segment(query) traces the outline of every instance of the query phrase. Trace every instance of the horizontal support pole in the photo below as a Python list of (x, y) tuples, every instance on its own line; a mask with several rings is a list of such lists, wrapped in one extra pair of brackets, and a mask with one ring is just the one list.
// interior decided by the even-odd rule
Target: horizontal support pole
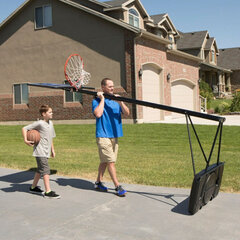
[[(163, 110), (177, 113), (196, 117), (210, 120), (215, 121), (222, 122), (222, 124), (225, 120), (225, 118), (223, 117), (207, 114), (195, 111), (193, 111), (185, 109), (173, 107), (161, 104), (154, 103), (140, 100), (134, 99), (118, 96), (116, 96), (108, 94), (104, 94), (104, 97), (110, 99), (118, 101), (121, 101), (130, 103), (144, 106)], [(33, 84), (35, 83), (29, 83), (28, 85), (32, 86), (41, 87), (53, 88), (57, 89), (61, 89), (70, 91), (71, 90), (75, 91), (77, 90), (73, 87), (69, 85), (59, 84), (39, 83)], [(81, 88), (76, 91), (86, 94), (90, 95), (97, 96), (97, 92), (95, 91), (91, 91), (87, 90), (86, 86)]]

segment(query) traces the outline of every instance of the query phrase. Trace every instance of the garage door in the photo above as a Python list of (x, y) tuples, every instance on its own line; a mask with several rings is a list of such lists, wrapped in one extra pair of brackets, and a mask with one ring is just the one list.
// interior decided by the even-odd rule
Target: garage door
[[(142, 84), (142, 100), (147, 101), (155, 103), (160, 103), (160, 72), (159, 68), (149, 64), (150, 65), (146, 65), (143, 67)], [(161, 115), (160, 110), (155, 109), (147, 107), (143, 107), (143, 122), (159, 121), (161, 117)]]
[[(194, 86), (190, 83), (186, 81), (182, 80), (181, 80), (173, 83), (171, 89), (171, 94), (172, 106), (175, 107), (182, 108), (190, 110), (194, 110)], [(175, 118), (183, 117), (183, 115), (182, 114), (172, 113), (172, 117)]]

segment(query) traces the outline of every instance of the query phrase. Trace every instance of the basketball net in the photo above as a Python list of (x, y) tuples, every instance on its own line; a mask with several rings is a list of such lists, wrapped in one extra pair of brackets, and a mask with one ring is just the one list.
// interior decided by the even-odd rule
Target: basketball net
[(91, 76), (91, 74), (87, 72), (83, 69), (84, 66), (83, 61), (80, 55), (76, 54), (73, 54), (69, 56), (65, 64), (64, 72), (65, 74), (66, 79), (67, 79), (71, 86), (73, 86), (77, 89), (80, 89), (82, 85), (83, 86), (87, 85), (90, 80)]

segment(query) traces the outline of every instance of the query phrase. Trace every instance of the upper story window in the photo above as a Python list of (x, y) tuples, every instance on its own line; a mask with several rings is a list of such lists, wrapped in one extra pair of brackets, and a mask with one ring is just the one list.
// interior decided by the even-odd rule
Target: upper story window
[(14, 104), (27, 104), (28, 102), (29, 96), (28, 85), (26, 84), (14, 84), (13, 88), (14, 92)]
[(169, 35), (168, 38), (172, 43), (173, 41), (173, 36), (171, 35)]
[(215, 62), (215, 51), (213, 50), (211, 50), (211, 62)]
[(131, 25), (139, 28), (139, 15), (137, 11), (135, 9), (131, 8), (130, 10), (129, 8), (129, 24)]
[(50, 27), (52, 26), (52, 9), (51, 5), (48, 5), (44, 6), (35, 8), (35, 28), (38, 29)]
[(155, 32), (156, 35), (162, 37), (163, 37), (163, 34), (161, 30), (160, 29), (156, 29)]

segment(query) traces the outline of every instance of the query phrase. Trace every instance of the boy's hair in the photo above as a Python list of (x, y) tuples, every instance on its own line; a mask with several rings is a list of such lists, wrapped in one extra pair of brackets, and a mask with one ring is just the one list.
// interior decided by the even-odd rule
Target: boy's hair
[(102, 86), (106, 86), (106, 83), (108, 80), (113, 81), (109, 78), (104, 78), (103, 80), (102, 78), (101, 85)]
[(42, 105), (39, 110), (39, 111), (42, 117), (42, 114), (47, 112), (50, 108), (48, 105)]

